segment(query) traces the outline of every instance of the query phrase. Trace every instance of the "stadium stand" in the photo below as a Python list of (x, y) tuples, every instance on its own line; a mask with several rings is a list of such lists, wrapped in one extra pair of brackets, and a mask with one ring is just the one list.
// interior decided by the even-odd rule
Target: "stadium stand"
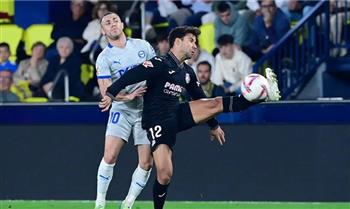
[(53, 41), (51, 38), (51, 34), (53, 27), (53, 25), (49, 24), (34, 24), (30, 26), (24, 31), (24, 35), (23, 40), (25, 44), (25, 51), (27, 55), (31, 55), (32, 51), (31, 48), (34, 42), (40, 41), (42, 42), (48, 47)]
[(200, 31), (201, 29), (201, 34), (198, 39), (198, 41), (202, 49), (203, 49), (210, 53), (215, 49), (215, 40), (214, 42), (215, 33), (214, 24), (210, 23), (206, 24), (204, 24), (199, 27)]
[(14, 15), (14, 0), (5, 0), (0, 2), (0, 23), (11, 23)]
[(16, 50), (18, 45), (22, 38), (23, 34), (23, 29), (14, 24), (2, 24), (4, 25), (0, 25), (0, 42), (7, 42), (10, 46), (11, 55), (10, 59), (12, 62), (16, 61)]

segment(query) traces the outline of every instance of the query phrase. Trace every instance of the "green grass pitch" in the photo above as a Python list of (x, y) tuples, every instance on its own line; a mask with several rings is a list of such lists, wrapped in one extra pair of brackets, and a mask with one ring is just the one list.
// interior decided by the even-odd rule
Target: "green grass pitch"
[[(203, 202), (195, 202), (173, 201), (167, 201), (164, 209), (350, 209), (350, 202), (344, 203), (324, 203), (284, 202)], [(34, 201), (12, 200), (0, 200), (0, 209), (94, 209), (94, 201)], [(132, 209), (153, 209), (152, 201), (137, 201)], [(117, 209), (120, 202), (110, 201), (107, 205), (106, 209)]]

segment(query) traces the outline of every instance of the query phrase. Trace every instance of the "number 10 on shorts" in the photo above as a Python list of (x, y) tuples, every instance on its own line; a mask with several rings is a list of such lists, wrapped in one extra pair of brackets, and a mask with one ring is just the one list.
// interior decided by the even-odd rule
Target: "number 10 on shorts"
[(149, 128), (149, 130), (151, 134), (152, 139), (155, 140), (155, 139), (160, 137), (163, 135), (159, 132), (161, 132), (162, 128), (160, 125), (156, 125), (156, 126)]
[(109, 123), (116, 124), (118, 123), (120, 116), (120, 112), (111, 112)]

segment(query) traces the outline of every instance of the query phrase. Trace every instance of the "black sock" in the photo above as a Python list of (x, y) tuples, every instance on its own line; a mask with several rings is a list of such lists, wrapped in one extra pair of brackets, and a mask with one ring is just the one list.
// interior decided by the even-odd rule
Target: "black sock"
[(153, 195), (154, 209), (163, 209), (164, 204), (166, 199), (167, 193), (167, 189), (169, 185), (161, 185), (156, 179), (153, 186)]
[(222, 98), (223, 102), (223, 112), (238, 112), (246, 109), (255, 104), (257, 104), (260, 102), (251, 102), (247, 100), (241, 95), (237, 96), (227, 96)]

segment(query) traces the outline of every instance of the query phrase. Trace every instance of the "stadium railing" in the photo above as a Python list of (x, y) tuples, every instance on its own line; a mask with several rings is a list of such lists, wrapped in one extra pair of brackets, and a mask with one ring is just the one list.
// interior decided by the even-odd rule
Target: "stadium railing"
[(329, 50), (330, 46), (329, 35), (330, 27), (329, 22), (330, 18), (329, 9), (329, 2), (325, 0), (322, 0), (314, 6), (314, 8), (306, 15), (284, 36), (277, 43), (272, 49), (257, 61), (253, 68), (253, 72), (263, 72), (262, 70), (267, 67), (274, 69), (279, 79), (279, 85), (283, 99), (287, 99), (291, 98), (299, 92), (316, 71), (321, 64), (329, 57)]

